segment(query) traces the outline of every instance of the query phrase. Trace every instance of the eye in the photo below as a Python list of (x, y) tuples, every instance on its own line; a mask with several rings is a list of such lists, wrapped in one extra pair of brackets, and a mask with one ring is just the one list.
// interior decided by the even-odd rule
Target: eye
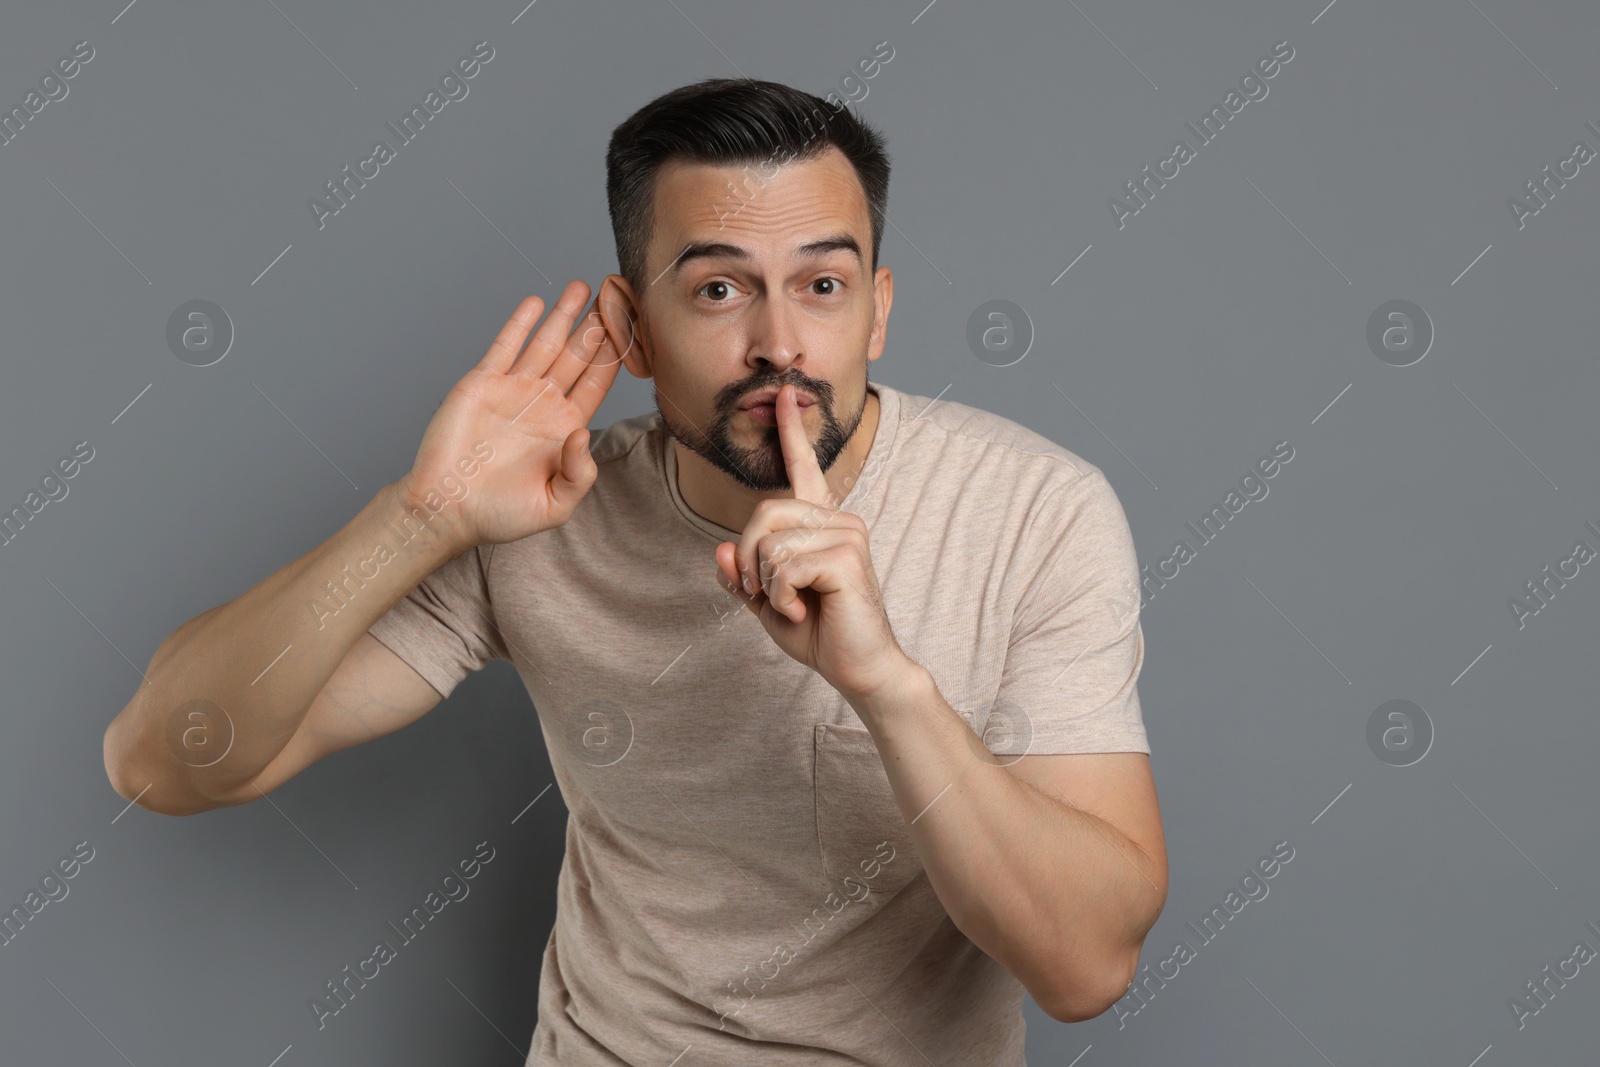
[[(731, 284), (724, 281), (711, 281), (694, 291), (696, 295), (704, 295), (707, 300), (714, 303), (728, 302), (733, 290)], [(809, 286), (813, 288), (820, 285), (829, 287), (825, 290), (816, 294), (823, 296), (840, 296), (844, 283), (843, 279), (831, 277), (823, 277), (814, 280)], [(717, 295), (711, 295), (710, 290), (718, 291)]]

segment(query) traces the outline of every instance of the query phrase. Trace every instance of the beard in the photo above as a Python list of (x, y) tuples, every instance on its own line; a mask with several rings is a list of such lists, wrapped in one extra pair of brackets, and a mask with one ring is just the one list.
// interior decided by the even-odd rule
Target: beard
[(677, 425), (661, 406), (659, 393), (652, 387), (653, 398), (667, 432), (683, 446), (747, 488), (758, 491), (792, 490), (783, 456), (778, 427), (753, 423), (761, 437), (760, 443), (748, 447), (734, 442), (732, 422), (738, 415), (738, 402), (756, 390), (780, 387), (787, 382), (816, 399), (812, 407), (818, 411), (823, 425), (813, 448), (819, 468), (826, 473), (842, 453), (864, 417), (867, 399), (864, 389), (861, 406), (845, 426), (834, 413), (835, 392), (830, 383), (798, 373), (762, 374), (721, 389), (713, 406), (713, 417), (705, 430)]

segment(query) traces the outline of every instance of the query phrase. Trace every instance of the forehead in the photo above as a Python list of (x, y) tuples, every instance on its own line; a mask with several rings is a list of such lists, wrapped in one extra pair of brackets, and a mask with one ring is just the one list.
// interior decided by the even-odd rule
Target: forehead
[(843, 230), (857, 235), (865, 256), (870, 250), (870, 214), (861, 183), (845, 155), (831, 146), (817, 157), (802, 161), (718, 165), (670, 159), (658, 171), (653, 201), (654, 221), (651, 258), (669, 259), (691, 241), (722, 240), (759, 250), (763, 247), (781, 250), (796, 242)]

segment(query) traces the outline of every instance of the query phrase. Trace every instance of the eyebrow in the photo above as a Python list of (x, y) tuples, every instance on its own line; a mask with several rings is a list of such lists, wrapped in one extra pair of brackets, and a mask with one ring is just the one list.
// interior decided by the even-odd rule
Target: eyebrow
[[(686, 265), (695, 260), (724, 258), (747, 262), (753, 258), (750, 252), (741, 246), (719, 241), (689, 242), (671, 267), (675, 279)], [(859, 243), (849, 233), (837, 233), (799, 246), (794, 250), (793, 259), (813, 258), (837, 251), (849, 251), (855, 258), (859, 266), (864, 263)]]

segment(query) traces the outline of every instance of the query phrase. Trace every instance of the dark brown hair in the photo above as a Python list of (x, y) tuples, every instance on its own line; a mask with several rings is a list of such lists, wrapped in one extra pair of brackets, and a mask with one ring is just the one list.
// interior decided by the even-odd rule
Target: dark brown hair
[(884, 225), (890, 172), (883, 136), (841, 104), (837, 109), (824, 98), (772, 81), (720, 78), (703, 80), (671, 91), (646, 104), (613, 130), (607, 153), (607, 197), (620, 271), (641, 299), (647, 282), (645, 260), (652, 233), (653, 195), (657, 170), (669, 159), (720, 165), (751, 164), (775, 165), (814, 158), (834, 146), (849, 160), (862, 186), (871, 221), (870, 273), (876, 270)]

